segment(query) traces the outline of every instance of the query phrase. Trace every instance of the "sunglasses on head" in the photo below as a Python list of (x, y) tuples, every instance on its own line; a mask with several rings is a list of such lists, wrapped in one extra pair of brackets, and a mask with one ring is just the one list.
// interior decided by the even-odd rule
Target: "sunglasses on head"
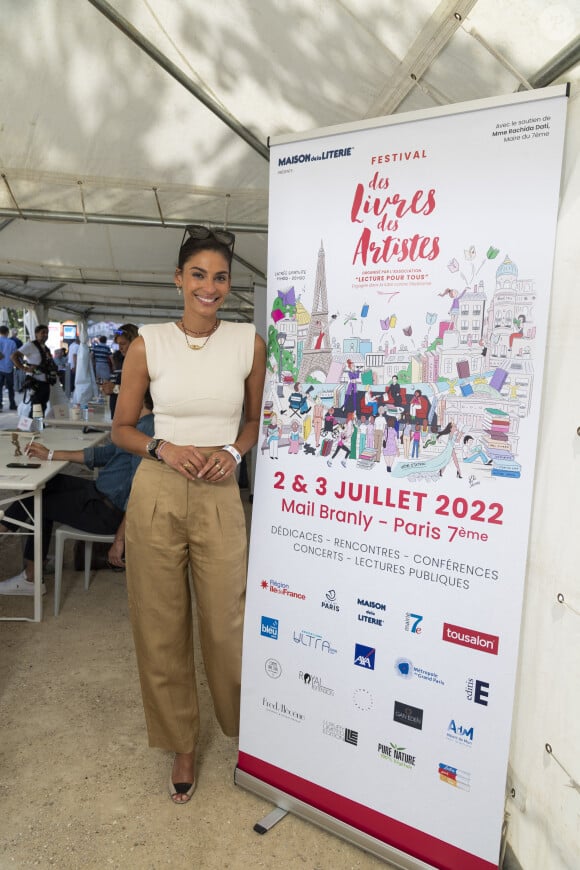
[(201, 225), (188, 225), (185, 229), (180, 248), (184, 245), (188, 236), (195, 241), (204, 241), (208, 239), (212, 239), (225, 246), (233, 253), (235, 241), (235, 235), (229, 231), (223, 230), (213, 230)]

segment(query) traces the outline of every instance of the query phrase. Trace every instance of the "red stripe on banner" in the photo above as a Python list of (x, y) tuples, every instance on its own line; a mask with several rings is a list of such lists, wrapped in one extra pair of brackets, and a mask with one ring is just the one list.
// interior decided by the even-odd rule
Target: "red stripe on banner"
[(299, 800), (354, 828), (411, 856), (442, 870), (497, 870), (497, 863), (492, 863), (376, 811), (241, 751), (238, 755), (238, 765), (239, 769)]

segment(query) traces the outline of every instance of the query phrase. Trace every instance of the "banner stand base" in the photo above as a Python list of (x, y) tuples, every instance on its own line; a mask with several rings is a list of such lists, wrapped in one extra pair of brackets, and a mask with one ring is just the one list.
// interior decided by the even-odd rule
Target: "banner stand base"
[(285, 810), (278, 807), (271, 812), (257, 823), (254, 826), (253, 830), (260, 834), (265, 834), (288, 814), (286, 810)]
[[(271, 823), (270, 827), (287, 814), (291, 813), (335, 835), (381, 859), (386, 861), (399, 870), (437, 870), (434, 866), (423, 862), (393, 847), (388, 845), (365, 833), (289, 795), (236, 767), (234, 774), (235, 784), (275, 804), (282, 814), (275, 811), (264, 818), (254, 829), (255, 830), (274, 814), (278, 817)], [(266, 827), (258, 833), (264, 833), (270, 828)]]

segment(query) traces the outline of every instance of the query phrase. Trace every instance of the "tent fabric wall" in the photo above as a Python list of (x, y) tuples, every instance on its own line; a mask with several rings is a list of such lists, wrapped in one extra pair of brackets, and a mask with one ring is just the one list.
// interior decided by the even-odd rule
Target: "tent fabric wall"
[[(580, 412), (577, 386), (570, 383), (564, 373), (577, 371), (580, 310), (577, 299), (577, 277), (580, 271), (580, 251), (577, 240), (580, 218), (580, 88), (575, 88), (569, 101), (567, 130), (544, 385), (543, 405), (530, 540), (519, 668), (508, 785), (516, 794), (506, 802), (509, 815), (508, 841), (524, 869), (572, 870), (577, 867), (580, 844), (578, 817), (580, 805), (580, 768), (578, 750), (580, 743), (580, 720), (576, 690), (580, 673), (580, 592), (578, 588), (580, 493), (578, 467), (580, 460)], [(545, 750), (546, 743), (552, 746), (553, 757)], [(564, 595), (564, 603), (559, 603), (557, 595)], [(555, 759), (570, 773), (568, 777)]]

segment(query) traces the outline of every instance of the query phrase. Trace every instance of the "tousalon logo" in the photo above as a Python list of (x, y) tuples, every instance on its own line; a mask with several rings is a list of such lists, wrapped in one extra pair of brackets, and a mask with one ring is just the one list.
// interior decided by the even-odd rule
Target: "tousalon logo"
[(283, 167), (291, 165), (301, 164), (321, 161), (326, 160), (337, 159), (351, 156), (354, 149), (352, 146), (346, 148), (330, 149), (318, 153), (308, 152), (304, 152), (283, 157), (278, 158), (278, 166)]
[(497, 655), (499, 646), (499, 637), (456, 625), (444, 623), (442, 637), (443, 641), (452, 643), (472, 648), (482, 652)]

